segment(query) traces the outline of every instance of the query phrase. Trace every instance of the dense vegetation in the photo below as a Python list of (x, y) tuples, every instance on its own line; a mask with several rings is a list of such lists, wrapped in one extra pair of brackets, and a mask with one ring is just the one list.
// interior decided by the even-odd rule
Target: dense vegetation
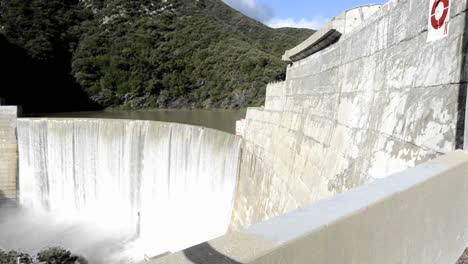
[[(262, 104), (266, 83), (284, 78), (285, 64), (279, 59), (282, 53), (310, 36), (314, 31), (306, 29), (272, 29), (235, 11), (220, 0), (140, 0), (136, 1), (116, 0), (0, 0), (0, 70), (7, 76), (0, 89), (0, 97), (5, 97), (10, 104), (23, 104), (27, 111), (48, 111), (81, 110), (87, 108), (121, 106), (133, 108), (153, 107), (170, 108), (188, 107), (199, 108), (228, 108)], [(12, 86), (4, 87), (9, 82)]]
[(70, 251), (63, 249), (59, 247), (53, 247), (40, 251), (34, 258), (27, 254), (14, 251), (5, 252), (0, 249), (0, 264), (18, 264), (16, 263), (27, 264), (39, 263), (48, 264), (67, 264), (84, 263), (88, 263), (83, 258), (73, 255)]

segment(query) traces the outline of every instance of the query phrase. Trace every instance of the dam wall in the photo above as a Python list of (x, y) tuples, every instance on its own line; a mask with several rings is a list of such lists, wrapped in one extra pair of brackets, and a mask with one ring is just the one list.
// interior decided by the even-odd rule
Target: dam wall
[(292, 263), (296, 264), (327, 263), (393, 264), (397, 263), (408, 264), (419, 263), (450, 264), (455, 263), (468, 244), (468, 178), (465, 174), (468, 170), (468, 152), (457, 151), (399, 173), (347, 191), (336, 196), (254, 225), (246, 229), (228, 234), (219, 238), (149, 262), (153, 264), (226, 263), (241, 264), (277, 264)]
[(17, 106), (0, 106), (0, 204), (6, 200), (16, 200), (17, 196), (17, 180), (18, 160), (16, 130), (17, 110)]
[[(450, 1), (449, 14), (444, 25), (447, 35), (434, 41), (429, 35), (431, 0), (392, 0), (378, 9), (374, 14), (335, 41), (323, 43), (327, 38), (315, 38), (316, 43), (309, 43), (286, 53), (284, 58), (292, 62), (288, 67), (285, 81), (268, 85), (264, 107), (247, 109), (238, 191), (230, 229), (235, 230), (295, 209), (411, 167), (463, 147), (466, 94), (466, 33), (466, 1)], [(289, 56), (306, 53), (315, 45), (322, 49), (297, 61)], [(340, 31), (332, 27), (321, 32), (326, 36), (329, 30)]]
[[(165, 122), (102, 119), (38, 119), (20, 118), (18, 122), (19, 170), (19, 202), (23, 207), (52, 214), (55, 219), (64, 219), (66, 223), (92, 222), (103, 233), (108, 232), (128, 236), (128, 241), (134, 241), (136, 249), (132, 251), (138, 259), (145, 255), (152, 256), (167, 252), (173, 252), (225, 234), (230, 221), (238, 170), (240, 147), (240, 139), (231, 134), (207, 128)], [(74, 250), (75, 243), (69, 249)]]

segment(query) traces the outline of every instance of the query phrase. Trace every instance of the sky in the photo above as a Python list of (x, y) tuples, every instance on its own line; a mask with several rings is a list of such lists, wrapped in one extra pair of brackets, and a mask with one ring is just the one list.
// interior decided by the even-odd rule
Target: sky
[(384, 0), (299, 0), (222, 0), (232, 7), (253, 18), (271, 27), (298, 27), (318, 29), (331, 18), (346, 10), (360, 5), (372, 3), (384, 3), (388, 1)]

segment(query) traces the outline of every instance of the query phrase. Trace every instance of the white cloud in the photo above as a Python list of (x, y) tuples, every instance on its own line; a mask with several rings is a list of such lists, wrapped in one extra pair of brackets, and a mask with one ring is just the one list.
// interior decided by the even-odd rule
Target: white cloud
[(272, 7), (266, 4), (257, 2), (256, 0), (222, 0), (227, 4), (241, 12), (246, 15), (261, 22), (269, 21), (273, 16), (273, 11)]
[(244, 14), (265, 24), (273, 28), (286, 27), (308, 28), (315, 29), (320, 29), (321, 27), (328, 19), (321, 17), (317, 17), (310, 20), (303, 18), (299, 20), (295, 20), (291, 18), (286, 19), (276, 18), (274, 15), (273, 9), (270, 5), (260, 2), (256, 0), (222, 0), (227, 4), (236, 9)]
[(273, 18), (268, 21), (265, 22), (265, 24), (273, 28), (287, 27), (302, 28), (319, 29), (329, 20), (326, 18), (318, 17), (311, 20), (306, 20), (308, 19), (303, 18), (299, 20), (295, 20), (291, 18), (285, 19)]

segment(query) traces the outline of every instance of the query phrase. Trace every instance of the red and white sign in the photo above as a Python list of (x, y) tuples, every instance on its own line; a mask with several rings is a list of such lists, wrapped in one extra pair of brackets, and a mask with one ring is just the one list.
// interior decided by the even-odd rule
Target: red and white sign
[(455, 0), (429, 0), (430, 4), (429, 7), (428, 30), (428, 35), (427, 42), (439, 40), (449, 35), (449, 31), (450, 7), (451, 1)]

